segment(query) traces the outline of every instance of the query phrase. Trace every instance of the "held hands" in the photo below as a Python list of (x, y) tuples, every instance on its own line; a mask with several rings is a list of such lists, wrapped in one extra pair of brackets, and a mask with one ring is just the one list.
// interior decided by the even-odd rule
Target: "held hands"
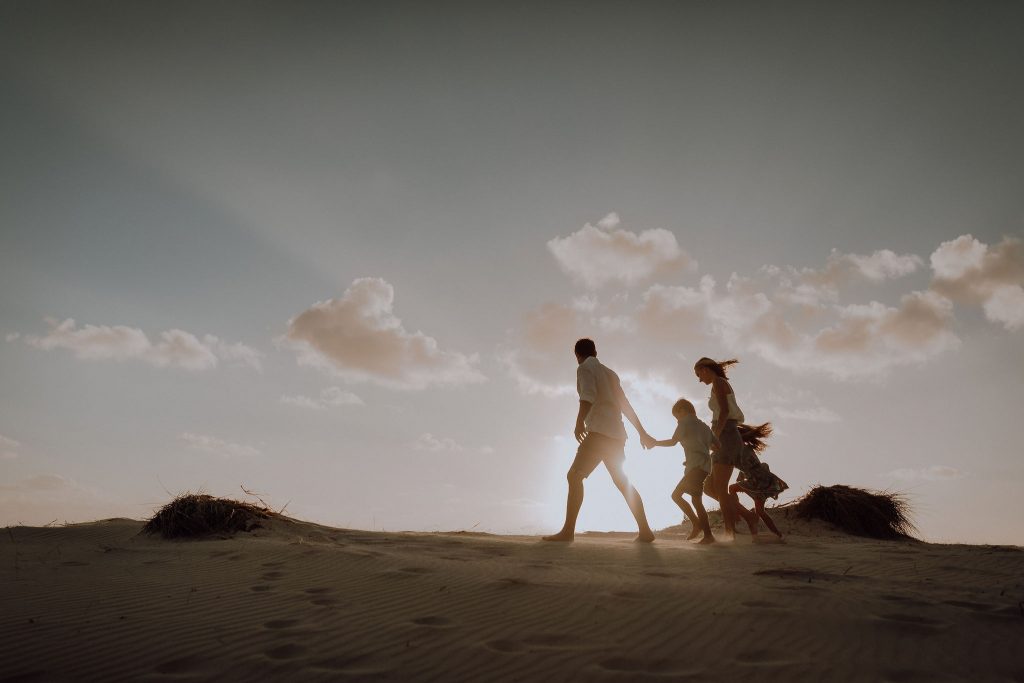
[(645, 450), (653, 448), (656, 444), (657, 440), (645, 431), (640, 432), (640, 442), (642, 446)]

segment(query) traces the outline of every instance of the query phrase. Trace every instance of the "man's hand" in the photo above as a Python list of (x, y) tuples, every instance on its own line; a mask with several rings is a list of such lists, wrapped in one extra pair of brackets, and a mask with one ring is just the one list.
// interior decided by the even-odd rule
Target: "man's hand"
[(574, 435), (578, 443), (582, 443), (587, 434), (587, 432), (584, 423), (581, 421), (577, 421), (574, 430)]
[(640, 441), (642, 446), (645, 450), (653, 448), (657, 440), (645, 431), (640, 434)]

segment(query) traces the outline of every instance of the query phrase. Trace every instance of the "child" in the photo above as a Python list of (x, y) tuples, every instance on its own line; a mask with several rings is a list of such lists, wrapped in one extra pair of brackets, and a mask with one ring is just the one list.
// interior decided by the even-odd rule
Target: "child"
[[(756, 514), (780, 540), (782, 535), (765, 509), (765, 503), (768, 496), (777, 499), (779, 494), (790, 487), (776, 475), (771, 472), (767, 464), (761, 462), (758, 456), (767, 446), (763, 441), (772, 434), (772, 427), (769, 422), (758, 426), (742, 424), (737, 427), (744, 445), (737, 468), (740, 472), (736, 483), (729, 487), (729, 492), (734, 500), (734, 504), (739, 506), (737, 492), (744, 492), (754, 500)], [(752, 533), (756, 533), (756, 518), (753, 519)]]
[[(707, 513), (702, 502), (703, 483), (712, 469), (710, 450), (713, 445), (717, 448), (717, 440), (710, 428), (696, 416), (693, 404), (685, 399), (681, 399), (672, 406), (672, 415), (677, 419), (678, 425), (671, 439), (656, 441), (652, 445), (670, 447), (678, 443), (682, 445), (685, 453), (684, 476), (671, 494), (672, 499), (681, 509), (692, 525), (692, 530), (687, 540), (692, 540), (703, 532), (700, 543), (707, 544), (714, 543), (715, 539), (712, 533)], [(684, 493), (690, 495), (693, 507), (682, 497)]]

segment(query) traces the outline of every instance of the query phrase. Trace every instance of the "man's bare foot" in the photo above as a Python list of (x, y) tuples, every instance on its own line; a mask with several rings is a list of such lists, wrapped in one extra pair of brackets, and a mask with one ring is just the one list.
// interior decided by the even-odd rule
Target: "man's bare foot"
[(724, 530), (718, 538), (725, 541), (735, 541), (735, 530)]
[(640, 532), (634, 541), (640, 543), (650, 543), (655, 540), (655, 536), (652, 531), (646, 531)]
[(716, 542), (715, 538), (710, 532), (706, 532), (698, 543), (699, 544), (711, 544)]
[(574, 539), (574, 532), (569, 532), (561, 531), (556, 534), (541, 537), (543, 541), (558, 542), (572, 542)]
[(698, 526), (694, 525), (690, 533), (685, 540), (692, 540), (696, 538), (701, 534), (701, 530)]

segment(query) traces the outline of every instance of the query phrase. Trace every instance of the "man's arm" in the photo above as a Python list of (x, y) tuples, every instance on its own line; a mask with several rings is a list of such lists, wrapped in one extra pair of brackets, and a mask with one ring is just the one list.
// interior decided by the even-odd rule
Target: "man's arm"
[(574, 432), (575, 437), (578, 442), (582, 442), (586, 435), (585, 420), (593, 404), (588, 401), (580, 400), (579, 405), (579, 410), (576, 421)]
[(641, 442), (644, 448), (650, 448), (652, 443), (655, 441), (646, 431), (643, 427), (638, 417), (621, 387), (621, 385), (617, 385), (616, 389), (619, 397), (620, 410), (635, 428), (640, 436)]

